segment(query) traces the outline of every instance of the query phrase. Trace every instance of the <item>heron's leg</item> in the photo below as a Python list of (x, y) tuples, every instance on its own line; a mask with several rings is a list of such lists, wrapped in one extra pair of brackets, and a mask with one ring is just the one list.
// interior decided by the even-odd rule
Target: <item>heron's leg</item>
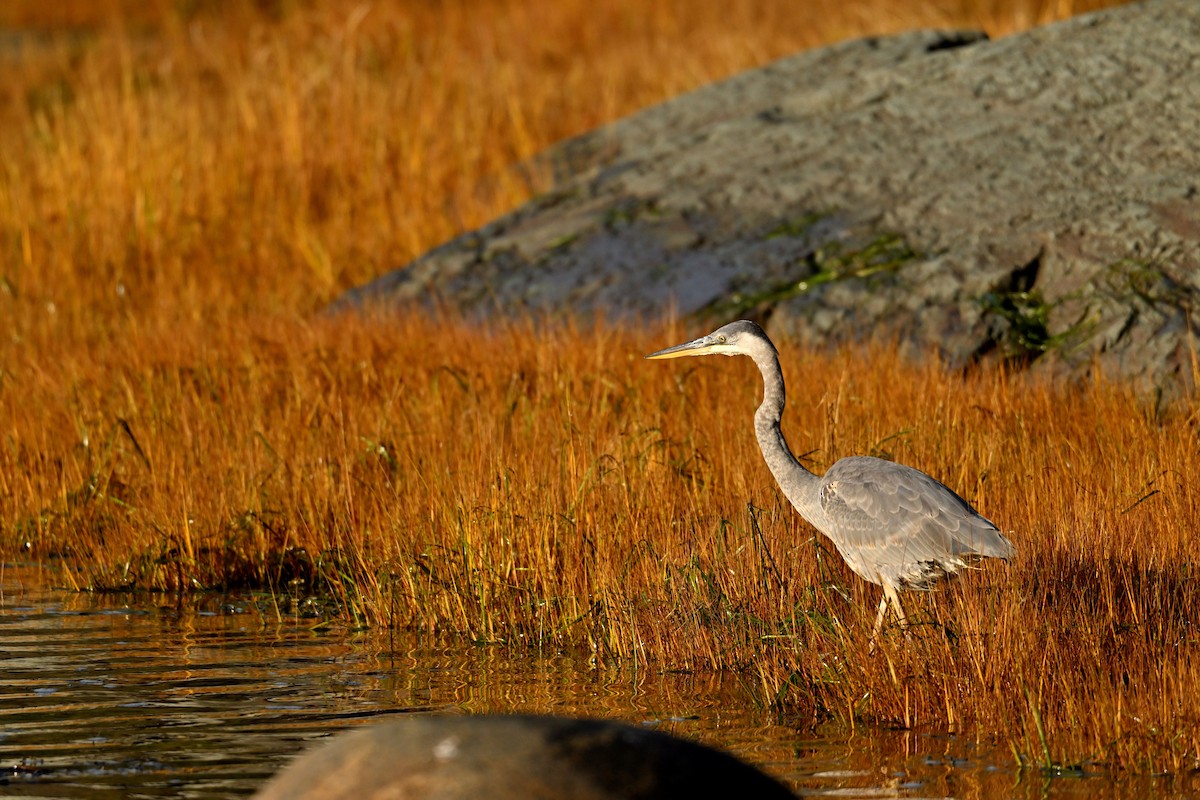
[(873, 642), (878, 636), (882, 628), (884, 622), (888, 600), (886, 592), (881, 598), (876, 619), (871, 638)]
[(895, 587), (887, 583), (883, 584), (885, 600), (889, 598), (894, 607), (901, 628), (906, 630), (908, 625), (907, 619)]
[(875, 649), (877, 639), (881, 631), (885, 617), (888, 599), (886, 593), (881, 598), (876, 619), (869, 642), (869, 654), (873, 654)]

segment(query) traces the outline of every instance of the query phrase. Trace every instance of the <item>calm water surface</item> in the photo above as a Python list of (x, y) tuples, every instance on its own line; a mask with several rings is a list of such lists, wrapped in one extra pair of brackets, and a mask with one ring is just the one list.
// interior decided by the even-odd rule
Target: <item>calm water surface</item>
[(617, 718), (718, 745), (782, 778), (802, 796), (931, 798), (958, 797), (1187, 797), (1186, 788), (1168, 779), (1141, 778), (1113, 781), (1098, 776), (1048, 777), (1034, 770), (1018, 770), (1006, 748), (984, 747), (962, 738), (911, 732), (812, 730), (753, 708), (736, 677), (597, 670), (585, 658), (552, 653), (533, 656), (493, 647), (437, 644), (416, 637), (397, 642), (384, 654), (368, 640), (299, 616), (278, 616), (267, 598), (206, 596), (183, 601), (80, 594), (55, 588), (60, 576), (11, 564), (0, 571), (0, 796), (40, 798), (209, 798), (246, 796), (311, 742), (336, 731), (397, 714), (529, 711)]

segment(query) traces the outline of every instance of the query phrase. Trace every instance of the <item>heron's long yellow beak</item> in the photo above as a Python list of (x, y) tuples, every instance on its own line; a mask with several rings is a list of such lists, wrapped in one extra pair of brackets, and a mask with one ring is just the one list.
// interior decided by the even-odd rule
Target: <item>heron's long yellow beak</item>
[(698, 356), (721, 352), (719, 343), (711, 336), (705, 336), (689, 342), (666, 348), (647, 355), (645, 359), (665, 359), (689, 356)]

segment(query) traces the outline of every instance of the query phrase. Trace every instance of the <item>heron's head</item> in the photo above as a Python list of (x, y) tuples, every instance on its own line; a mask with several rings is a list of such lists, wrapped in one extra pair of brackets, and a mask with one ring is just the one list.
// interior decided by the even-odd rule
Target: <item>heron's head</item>
[(771, 352), (776, 350), (765, 333), (756, 323), (746, 320), (740, 320), (728, 324), (707, 335), (691, 341), (657, 351), (646, 356), (647, 359), (660, 359), (717, 354), (730, 356), (737, 355), (754, 356), (765, 348)]

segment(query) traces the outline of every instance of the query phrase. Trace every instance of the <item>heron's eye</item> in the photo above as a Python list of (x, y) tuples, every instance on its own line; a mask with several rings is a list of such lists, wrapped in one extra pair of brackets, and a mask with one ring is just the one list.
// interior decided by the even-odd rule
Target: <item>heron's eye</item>
[(723, 344), (726, 343), (726, 336), (724, 335), (719, 335), (717, 338), (719, 343)]

